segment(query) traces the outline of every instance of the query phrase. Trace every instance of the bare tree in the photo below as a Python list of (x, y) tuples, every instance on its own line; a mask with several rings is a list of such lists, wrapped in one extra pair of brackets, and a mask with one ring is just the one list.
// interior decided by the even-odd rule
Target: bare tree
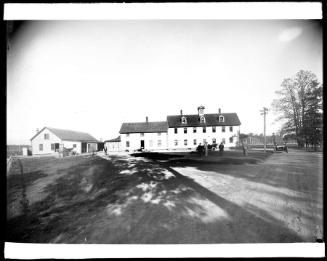
[(311, 140), (308, 135), (308, 130), (317, 127), (312, 124), (312, 117), (318, 117), (317, 115), (322, 112), (320, 108), (320, 102), (322, 95), (322, 86), (318, 81), (316, 75), (309, 71), (300, 70), (293, 78), (288, 78), (284, 79), (281, 85), (281, 90), (275, 92), (279, 97), (273, 101), (272, 106), (275, 111), (280, 114), (277, 120), (286, 120), (282, 128), (285, 132), (294, 132), (297, 139), (298, 146), (303, 147), (307, 140)]

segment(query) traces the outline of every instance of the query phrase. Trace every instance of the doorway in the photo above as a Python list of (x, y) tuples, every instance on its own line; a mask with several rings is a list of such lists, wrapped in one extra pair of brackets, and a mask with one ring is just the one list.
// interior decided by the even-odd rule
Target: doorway
[(144, 140), (141, 140), (141, 148), (145, 149), (144, 148), (144, 144), (145, 144)]
[(82, 142), (81, 145), (81, 153), (86, 153), (87, 151), (87, 143)]

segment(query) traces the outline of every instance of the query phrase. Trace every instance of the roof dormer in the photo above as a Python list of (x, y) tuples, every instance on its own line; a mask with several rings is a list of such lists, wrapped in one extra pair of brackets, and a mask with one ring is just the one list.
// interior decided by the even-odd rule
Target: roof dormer
[(185, 116), (182, 116), (181, 119), (181, 123), (183, 124), (187, 124), (187, 120)]
[(219, 119), (219, 122), (224, 122), (225, 120), (223, 115), (220, 115), (218, 119)]

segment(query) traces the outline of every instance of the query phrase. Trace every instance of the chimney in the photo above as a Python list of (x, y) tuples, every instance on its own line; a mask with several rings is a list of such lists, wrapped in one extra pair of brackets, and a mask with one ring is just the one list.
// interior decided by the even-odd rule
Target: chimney
[(218, 114), (221, 114), (221, 108), (218, 109)]
[(148, 116), (146, 116), (146, 123), (148, 123)]
[(180, 111), (181, 117), (183, 115), (183, 111), (181, 109)]

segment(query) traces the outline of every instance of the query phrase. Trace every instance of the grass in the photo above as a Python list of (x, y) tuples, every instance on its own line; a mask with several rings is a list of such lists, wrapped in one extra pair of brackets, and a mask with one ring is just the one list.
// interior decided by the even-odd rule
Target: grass
[[(227, 151), (221, 156), (217, 151), (209, 153), (208, 158), (189, 153), (143, 153), (132, 156), (110, 156), (109, 160), (96, 156), (81, 156), (62, 158), (23, 158), (24, 175), (20, 174), (19, 168), (13, 167), (7, 178), (7, 211), (6, 241), (13, 242), (46, 243), (215, 243), (274, 242), (301, 242), (301, 238), (272, 215), (269, 208), (261, 209), (257, 205), (249, 204), (249, 199), (260, 203), (265, 195), (273, 202), (285, 202), (293, 208), (290, 198), (275, 198), (285, 196), (285, 190), (297, 191), (297, 184), (284, 184), (283, 182), (300, 182), (301, 162), (305, 162), (305, 171), (308, 172), (308, 162), (315, 162), (303, 155), (291, 167), (285, 166), (290, 173), (290, 168), (300, 172), (287, 176), (283, 170), (275, 171), (276, 165), (266, 165), (266, 160), (274, 154), (270, 152), (250, 151), (248, 156), (244, 157), (241, 151)], [(306, 184), (300, 184), (302, 189), (307, 187), (308, 182), (319, 176), (306, 176)], [(280, 160), (287, 162), (289, 154), (278, 153)], [(309, 190), (316, 189), (313, 182)], [(305, 214), (306, 208), (301, 206), (301, 211)], [(264, 192), (256, 193), (260, 188)], [(259, 171), (267, 171), (264, 175)], [(243, 205), (244, 198), (247, 203)]]

